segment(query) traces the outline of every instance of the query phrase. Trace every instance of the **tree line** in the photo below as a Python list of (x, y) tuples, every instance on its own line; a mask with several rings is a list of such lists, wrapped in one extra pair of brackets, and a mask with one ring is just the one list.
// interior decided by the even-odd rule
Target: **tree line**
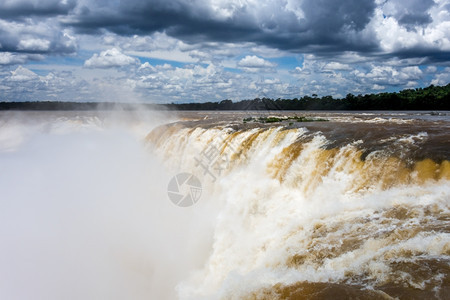
[(336, 99), (331, 96), (318, 97), (315, 95), (291, 99), (281, 99), (259, 98), (234, 102), (230, 100), (223, 100), (219, 102), (194, 103), (176, 104), (169, 104), (168, 107), (179, 110), (450, 110), (450, 84), (443, 86), (436, 86), (432, 85), (426, 88), (406, 89), (399, 92), (359, 95), (347, 94), (345, 98), (340, 98)]
[(336, 99), (331, 96), (316, 97), (318, 95), (307, 96), (291, 99), (283, 99), (257, 98), (249, 100), (243, 100), (236, 102), (229, 100), (223, 100), (219, 102), (214, 102), (170, 104), (139, 104), (100, 102), (57, 102), (53, 101), (39, 102), (0, 102), (0, 110), (130, 110), (143, 109), (164, 110), (168, 109), (173, 110), (450, 110), (450, 84), (443, 86), (437, 86), (431, 85), (425, 88), (406, 89), (399, 92), (359, 95), (347, 94), (346, 97)]

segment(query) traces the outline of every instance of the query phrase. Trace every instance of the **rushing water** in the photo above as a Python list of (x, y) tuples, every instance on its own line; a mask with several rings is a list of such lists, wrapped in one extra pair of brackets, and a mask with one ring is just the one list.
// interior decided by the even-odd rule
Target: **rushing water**
[[(242, 119), (270, 116), (274, 113), (249, 112), (119, 113), (44, 113), (0, 114), (0, 182), (1, 196), (0, 297), (11, 299), (75, 299), (122, 298), (145, 299), (335, 299), (339, 298), (406, 299), (446, 299), (450, 293), (450, 112), (350, 112), (346, 113), (278, 112), (277, 117), (302, 116), (325, 119), (329, 122), (298, 122), (291, 120), (266, 124)], [(195, 205), (179, 208), (169, 200), (167, 190), (170, 179), (178, 173), (193, 174), (201, 183), (201, 196)]]

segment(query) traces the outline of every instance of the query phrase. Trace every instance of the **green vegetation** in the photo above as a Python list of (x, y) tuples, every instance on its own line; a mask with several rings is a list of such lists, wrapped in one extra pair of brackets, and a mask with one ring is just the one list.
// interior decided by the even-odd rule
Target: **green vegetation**
[[(280, 99), (258, 98), (251, 100), (244, 100), (236, 102), (229, 100), (223, 100), (219, 102), (190, 103), (178, 104), (144, 104), (136, 105), (124, 103), (66, 102), (0, 102), (0, 110), (120, 110), (129, 110), (144, 109), (163, 110), (167, 109), (180, 110), (253, 110), (257, 111), (266, 110), (450, 110), (450, 84), (443, 86), (431, 86), (424, 88), (408, 89), (395, 93), (385, 93), (361, 95), (348, 94), (345, 98), (335, 99), (331, 96), (325, 96), (320, 98), (315, 95), (291, 99)], [(271, 122), (280, 122), (274, 119), (264, 121)], [(249, 122), (249, 120), (243, 122)]]
[(394, 93), (385, 93), (361, 95), (348, 94), (345, 98), (335, 99), (331, 96), (325, 96), (320, 98), (315, 95), (291, 99), (280, 99), (258, 98), (251, 100), (243, 100), (238, 102), (234, 102), (230, 100), (225, 100), (218, 102), (192, 103), (178, 104), (168, 104), (167, 107), (177, 110), (253, 110), (257, 111), (272, 110), (450, 110), (450, 84), (443, 86), (431, 86), (424, 88), (409, 89)]

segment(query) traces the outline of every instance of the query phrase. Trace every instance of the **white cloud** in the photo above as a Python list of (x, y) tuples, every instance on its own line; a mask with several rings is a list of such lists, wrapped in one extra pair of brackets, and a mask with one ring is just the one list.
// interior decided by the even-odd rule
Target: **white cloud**
[(428, 66), (425, 70), (426, 73), (436, 73), (437, 69), (437, 67), (435, 66)]
[(0, 52), (0, 65), (20, 64), (24, 63), (26, 61), (26, 57), (25, 55), (15, 54), (8, 52)]
[[(190, 56), (189, 51), (193, 48), (186, 45), (182, 42), (174, 38), (168, 36), (164, 33), (155, 33), (148, 36), (140, 36), (136, 35), (128, 37), (126, 36), (120, 36), (113, 34), (108, 34), (103, 37), (103, 44), (115, 48), (122, 49), (124, 53), (135, 56), (180, 62), (187, 63), (194, 63), (199, 60), (194, 57)], [(89, 43), (95, 42), (88, 39)]]
[(145, 63), (141, 65), (138, 69), (138, 72), (143, 72), (152, 73), (156, 72), (156, 68), (147, 62), (145, 62)]
[(324, 70), (333, 71), (347, 71), (352, 69), (349, 65), (337, 62), (329, 62), (331, 63), (327, 63), (324, 67)]
[(431, 84), (441, 86), (446, 85), (450, 83), (450, 67), (448, 67), (443, 70), (445, 71), (439, 74), (436, 74), (434, 78), (432, 79)]
[(247, 55), (246, 57), (239, 61), (238, 66), (245, 68), (271, 68), (276, 66), (272, 63), (259, 57), (252, 55)]
[(386, 87), (381, 85), (375, 84), (370, 88), (373, 90), (384, 90), (385, 88)]
[(34, 53), (39, 52), (43, 54), (69, 54), (73, 53), (78, 49), (77, 38), (71, 34), (69, 29), (61, 29), (59, 22), (53, 18), (41, 19), (28, 18), (21, 22), (4, 20), (0, 18), (0, 51), (6, 51), (28, 56), (24, 57), (28, 59), (35, 59)]
[(304, 71), (303, 68), (302, 68), (298, 66), (294, 68), (291, 72), (293, 74), (300, 74)]
[(18, 82), (24, 81), (28, 81), (33, 80), (38, 78), (38, 75), (33, 72), (30, 70), (21, 66), (19, 66), (13, 71), (11, 71), (11, 75), (8, 79), (8, 80)]
[(276, 73), (276, 69), (275, 69), (277, 65), (257, 56), (253, 55), (247, 55), (247, 56), (240, 60), (237, 64), (237, 66), (246, 72), (253, 73)]
[[(397, 52), (415, 48), (422, 49), (434, 49), (440, 51), (450, 51), (450, 14), (448, 11), (448, 1), (435, 1), (436, 4), (429, 9), (428, 14), (425, 12), (415, 11), (414, 13), (429, 16), (429, 23), (419, 24), (408, 26), (401, 23), (397, 16), (398, 12), (391, 9), (392, 1), (386, 1), (384, 5), (379, 6), (375, 11), (375, 13), (368, 27), (374, 32), (382, 49), (386, 53)], [(409, 14), (413, 11), (407, 10), (406, 6), (401, 8), (406, 11), (401, 14)], [(403, 6), (409, 2), (402, 2), (396, 6)], [(392, 15), (387, 13), (392, 11)]]
[(29, 39), (21, 40), (18, 44), (17, 48), (22, 51), (48, 51), (50, 48), (50, 41), (42, 39), (38, 39), (32, 38), (34, 39)]
[(418, 66), (408, 66), (410, 67), (405, 67), (400, 69), (401, 71), (401, 78), (407, 80), (417, 80), (422, 78), (423, 73)]
[[(0, 67), (0, 84), (2, 91), (0, 97), (2, 101), (93, 101), (97, 101), (103, 99), (100, 95), (99, 91), (99, 87), (95, 81), (87, 81), (80, 77), (75, 76), (72, 72), (65, 70), (48, 72), (46, 75), (40, 76), (28, 68), (19, 66), (10, 71), (2, 71)], [(45, 65), (35, 65), (38, 69), (42, 66), (45, 73)]]
[[(292, 95), (291, 85), (275, 77), (261, 79), (249, 73), (245, 74), (238, 74), (226, 71), (223, 67), (217, 65), (211, 64), (207, 66), (193, 65), (187, 65), (183, 67), (172, 67), (168, 68), (163, 65), (152, 66), (148, 64), (143, 64), (134, 77), (129, 77), (129, 82), (136, 90), (144, 95), (150, 95), (154, 101), (170, 102), (171, 101), (209, 101), (228, 99), (238, 100), (266, 96), (271, 97)], [(147, 69), (152, 71), (146, 73), (142, 72)], [(248, 88), (253, 86), (254, 87), (250, 92)]]
[(99, 54), (95, 54), (89, 59), (85, 61), (84, 65), (89, 68), (108, 68), (121, 67), (129, 65), (137, 64), (138, 60), (132, 57), (123, 54), (118, 48), (113, 48), (108, 50), (103, 51)]
[(397, 67), (382, 65), (376, 65), (372, 64), (372, 68), (369, 72), (365, 73), (359, 70), (351, 72), (355, 77), (360, 79), (362, 83), (367, 84), (390, 85), (402, 86), (407, 86), (409, 82), (419, 80), (423, 78), (423, 73), (419, 67), (415, 66), (401, 67)]
[[(366, 93), (383, 88), (400, 89), (416, 85), (424, 86), (432, 82), (440, 85), (449, 83), (449, 77), (443, 69), (449, 62), (438, 64), (439, 60), (446, 59), (445, 53), (438, 51), (450, 49), (450, 14), (448, 10), (448, 0), (433, 0), (436, 4), (422, 13), (415, 8), (422, 2), (430, 3), (431, 0), (413, 0), (405, 4), (400, 0), (377, 0), (375, 13), (366, 15), (370, 22), (361, 32), (351, 35), (343, 29), (336, 36), (337, 50), (329, 53), (319, 34), (306, 43), (312, 47), (296, 46), (297, 26), (302, 22), (314, 32), (316, 25), (319, 33), (329, 24), (309, 22), (318, 19), (328, 8), (318, 3), (292, 0), (230, 0), (200, 0), (207, 7), (194, 17), (203, 22), (207, 17), (228, 22), (228, 17), (236, 18), (235, 26), (245, 28), (253, 23), (262, 38), (244, 33), (236, 38), (236, 32), (222, 32), (230, 35), (224, 38), (213, 28), (199, 31), (199, 35), (182, 32), (175, 34), (171, 31), (150, 32), (140, 35), (141, 31), (130, 28), (119, 34), (113, 33), (108, 26), (92, 34), (79, 34), (69, 25), (72, 15), (60, 15), (30, 16), (26, 18), (0, 18), (0, 59), (0, 84), (12, 100), (14, 90), (19, 100), (25, 93), (33, 99), (43, 99), (51, 94), (56, 98), (69, 99), (70, 83), (84, 87), (86, 99), (103, 100), (95, 97), (97, 91), (108, 91), (114, 86), (135, 90), (143, 99), (163, 101), (205, 101), (219, 99), (246, 99), (261, 96), (260, 91), (274, 97), (300, 97), (306, 94), (333, 95), (352, 93)], [(86, 6), (91, 9), (92, 16), (103, 17), (102, 1), (83, 1), (71, 12), (76, 15)], [(31, 60), (37, 60), (53, 54), (61, 54), (60, 58), (33, 65), (27, 64)], [(431, 17), (418, 25), (403, 17), (427, 15)], [(322, 2), (345, 8), (342, 13), (351, 13), (353, 8), (329, 0)], [(33, 75), (10, 65), (24, 64)], [(359, 47), (348, 48), (339, 44), (342, 39)], [(79, 56), (67, 56), (78, 51), (78, 41), (83, 48)], [(79, 22), (89, 21), (89, 15), (80, 14)], [(120, 13), (113, 4), (104, 11)], [(83, 61), (78, 58), (87, 52), (94, 54)], [(152, 58), (147, 62), (140, 64), (139, 57)], [(314, 55), (315, 49), (323, 49), (320, 56)], [(281, 67), (274, 63), (275, 59), (284, 57), (288, 59), (279, 59)], [(193, 6), (186, 1), (180, 0), (189, 8)], [(293, 39), (284, 40), (294, 31)], [(276, 38), (264, 39), (265, 34)], [(374, 43), (363, 44), (366, 39)], [(358, 21), (359, 15), (350, 18)], [(62, 71), (73, 72), (69, 76)], [(77, 27), (81, 30), (90, 28)], [(156, 60), (163, 60), (157, 65)]]

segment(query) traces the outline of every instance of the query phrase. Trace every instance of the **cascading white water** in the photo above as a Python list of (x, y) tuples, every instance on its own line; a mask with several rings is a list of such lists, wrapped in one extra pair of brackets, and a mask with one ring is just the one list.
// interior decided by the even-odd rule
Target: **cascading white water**
[[(0, 129), (0, 298), (11, 299), (175, 299), (242, 299), (301, 298), (309, 294), (324, 295), (328, 289), (336, 295), (427, 297), (441, 297), (449, 291), (450, 224), (450, 163), (445, 160), (438, 162), (428, 159), (413, 160), (381, 149), (373, 151), (362, 159), (362, 140), (331, 147), (332, 141), (323, 134), (300, 127), (287, 129), (283, 126), (259, 127), (238, 130), (230, 126), (184, 126), (179, 123), (156, 127), (169, 121), (166, 115), (159, 119), (157, 114), (132, 115), (37, 113), (4, 116)], [(202, 183), (201, 199), (192, 207), (178, 207), (168, 199), (167, 186), (171, 178), (181, 172), (193, 173)], [(427, 137), (426, 132), (403, 135), (392, 144), (403, 153)], [(217, 165), (205, 171), (200, 162), (213, 149)]]
[[(215, 299), (270, 298), (283, 296), (283, 287), (312, 282), (355, 285), (363, 289), (379, 290), (373, 296), (384, 297), (392, 284), (398, 286), (425, 291), (440, 298), (448, 288), (448, 263), (450, 252), (449, 216), (450, 190), (448, 184), (450, 165), (448, 160), (438, 164), (428, 160), (419, 161), (408, 168), (400, 158), (392, 157), (381, 151), (375, 151), (362, 162), (357, 145), (363, 141), (351, 143), (336, 149), (326, 150), (328, 140), (320, 133), (302, 141), (302, 137), (309, 133), (304, 128), (285, 130), (281, 127), (236, 131), (227, 128), (193, 129), (176, 126), (154, 132), (147, 137), (149, 142), (171, 170), (181, 169), (193, 172), (208, 186), (209, 194), (201, 200), (220, 203), (220, 212), (215, 225), (212, 252), (205, 265), (177, 287), (181, 299)], [(215, 180), (196, 163), (201, 155), (212, 143), (229, 162), (227, 169)], [(412, 135), (396, 142), (413, 143), (417, 136)]]

